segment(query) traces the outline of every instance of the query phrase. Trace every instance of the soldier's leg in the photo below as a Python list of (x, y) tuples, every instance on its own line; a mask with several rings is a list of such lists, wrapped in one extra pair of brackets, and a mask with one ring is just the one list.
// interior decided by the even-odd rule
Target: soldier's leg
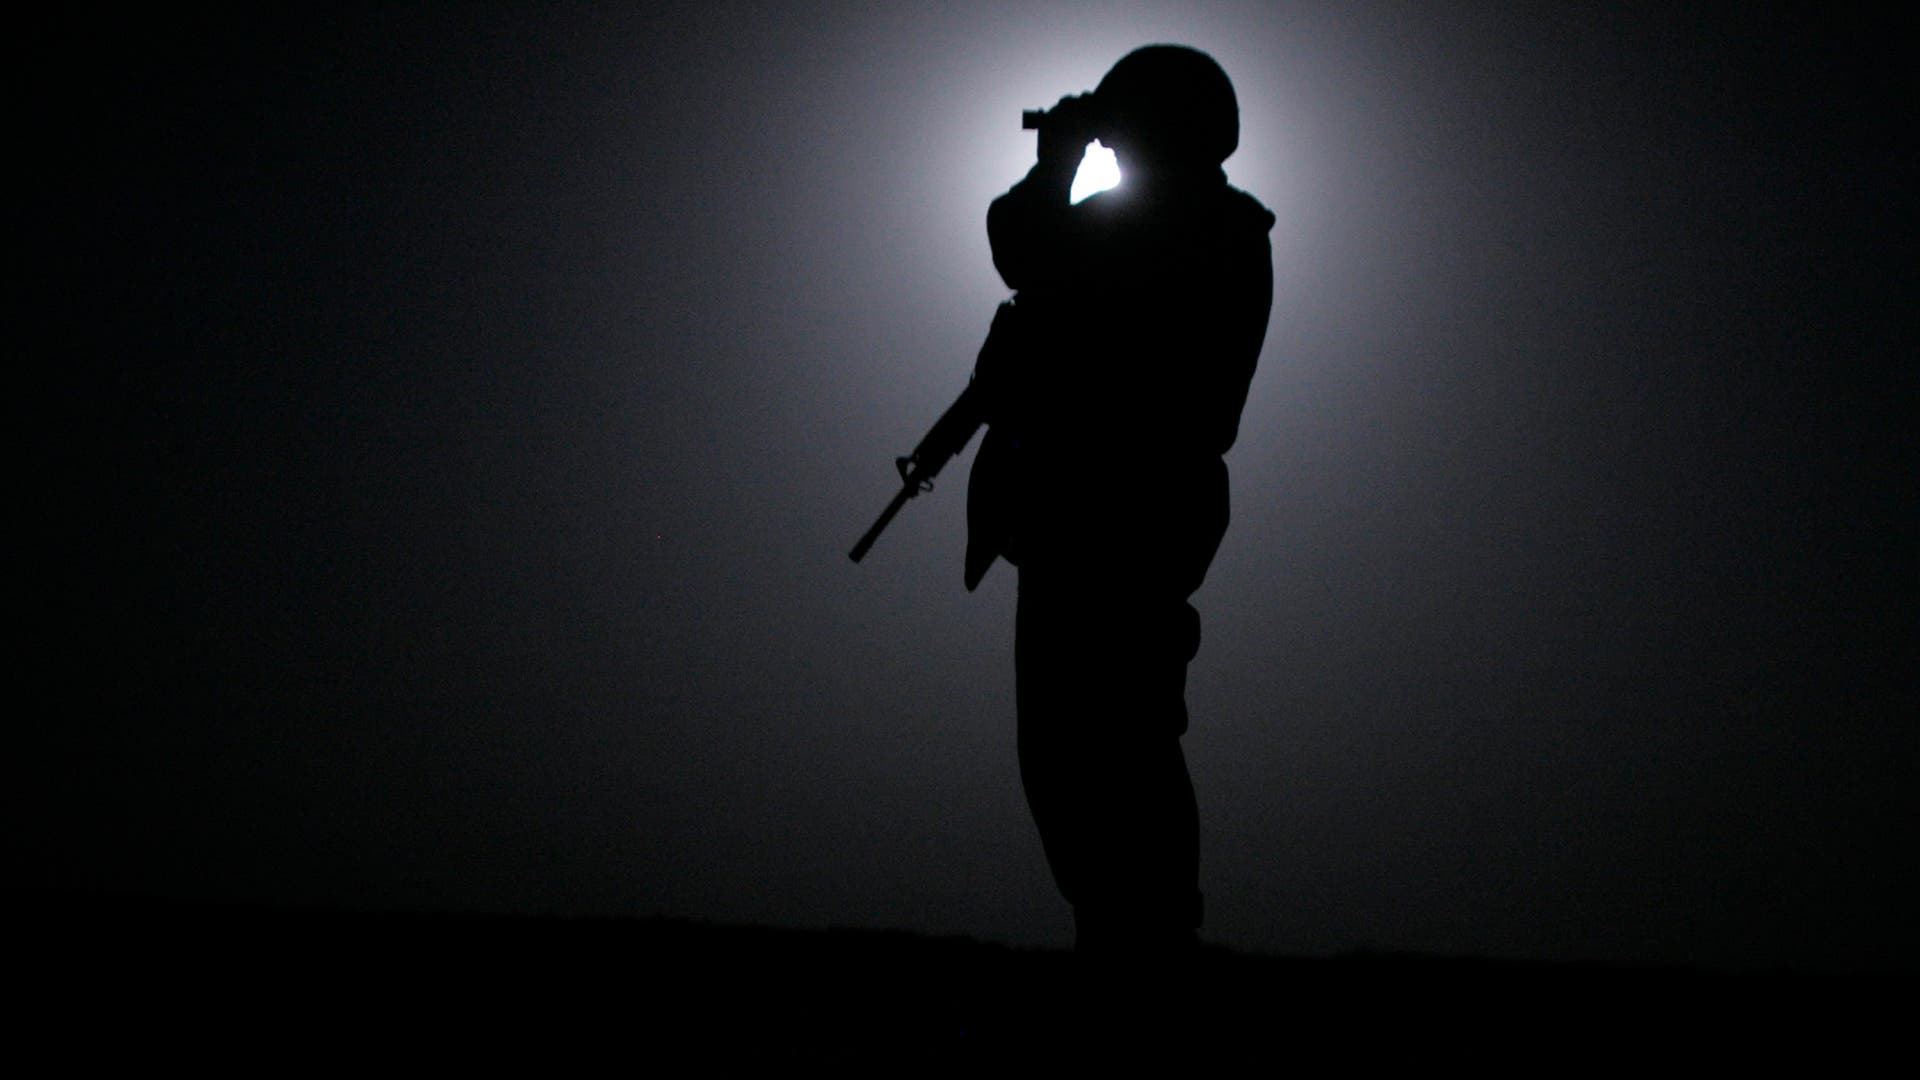
[(1057, 884), (1074, 909), (1083, 947), (1128, 950), (1189, 942), (1200, 915), (1197, 885), (1197, 810), (1179, 739), (1185, 728), (1184, 673), (1197, 641), (1197, 618), (1184, 602), (1114, 595), (1095, 582), (1053, 579), (1023, 571), (1016, 638), (1019, 738), (1023, 782)]

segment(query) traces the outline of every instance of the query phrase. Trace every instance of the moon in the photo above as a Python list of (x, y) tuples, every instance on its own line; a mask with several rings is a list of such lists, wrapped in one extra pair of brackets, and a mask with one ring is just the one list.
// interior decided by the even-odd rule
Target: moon
[(1070, 202), (1076, 204), (1096, 193), (1118, 186), (1121, 176), (1114, 152), (1096, 140), (1089, 143), (1070, 188)]

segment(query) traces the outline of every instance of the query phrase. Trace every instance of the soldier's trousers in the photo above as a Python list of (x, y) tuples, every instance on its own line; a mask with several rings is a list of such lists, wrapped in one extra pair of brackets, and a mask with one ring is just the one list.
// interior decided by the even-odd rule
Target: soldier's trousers
[(1140, 590), (1139, 584), (1079, 574), (1044, 574), (1022, 567), (1016, 622), (1016, 678), (1019, 754), (1023, 784), (1056, 884), (1074, 909), (1079, 948), (1124, 951), (1190, 944), (1201, 917), (1196, 802), (1180, 743), (1188, 722), (1184, 698), (1186, 667), (1198, 648), (1199, 616), (1178, 590)]

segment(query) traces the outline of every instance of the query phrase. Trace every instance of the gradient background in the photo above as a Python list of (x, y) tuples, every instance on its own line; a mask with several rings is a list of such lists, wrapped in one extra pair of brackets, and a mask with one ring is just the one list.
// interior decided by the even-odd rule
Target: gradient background
[(1539, 958), (1843, 969), (1915, 966), (1916, 590), (1912, 31), (1818, 10), (1684, 13), (1545, 5), (702, 5), (409, 7), (115, 23), (95, 13), (28, 28), (12, 47), (30, 165), (15, 210), (27, 507), (19, 848), (27, 884), (365, 907), (674, 915), (797, 926), (893, 927), (1035, 945), (1071, 939), (1017, 787), (1011, 694), (1014, 575), (1000, 566), (974, 596), (960, 589), (964, 465), (900, 518), (861, 567), (844, 554), (894, 489), (892, 466), (962, 387), (1002, 286), (990, 265), (983, 214), (1032, 160), (1018, 112), (1088, 88), (1128, 48), (1165, 39), (1208, 49), (1237, 81), (1244, 135), (1228, 174), (1276, 211), (1274, 320), (1233, 454), (1234, 524), (1198, 603), (1206, 637), (1189, 682), (1212, 940), (1254, 950), (1323, 954), (1357, 947)]

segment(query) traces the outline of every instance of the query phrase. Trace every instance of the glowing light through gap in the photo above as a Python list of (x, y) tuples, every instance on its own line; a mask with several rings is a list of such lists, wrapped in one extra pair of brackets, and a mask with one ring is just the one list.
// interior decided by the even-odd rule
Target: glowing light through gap
[(1070, 202), (1076, 204), (1094, 194), (1117, 186), (1121, 178), (1114, 152), (1096, 140), (1089, 143), (1070, 188)]

